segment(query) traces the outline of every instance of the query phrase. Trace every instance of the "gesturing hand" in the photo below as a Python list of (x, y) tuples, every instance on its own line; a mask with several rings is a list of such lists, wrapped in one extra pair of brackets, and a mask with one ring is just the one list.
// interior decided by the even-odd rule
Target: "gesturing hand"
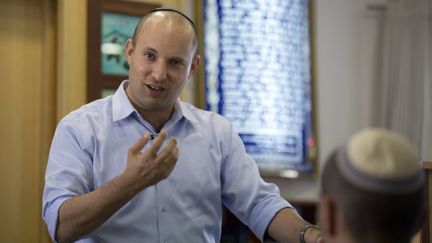
[(150, 134), (145, 134), (143, 138), (142, 138), (128, 150), (128, 155), (126, 168), (123, 174), (129, 181), (133, 188), (140, 191), (168, 177), (174, 168), (178, 158), (179, 153), (175, 137), (171, 137), (167, 146), (158, 153), (158, 152), (168, 134), (163, 129), (155, 139), (150, 147), (143, 151), (141, 151), (150, 139)]

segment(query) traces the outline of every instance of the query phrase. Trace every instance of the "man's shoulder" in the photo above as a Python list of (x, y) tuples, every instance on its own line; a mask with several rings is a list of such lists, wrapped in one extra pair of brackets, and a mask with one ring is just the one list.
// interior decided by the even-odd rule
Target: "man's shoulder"
[(112, 97), (106, 97), (108, 98), (99, 99), (83, 105), (75, 110), (64, 116), (60, 123), (79, 124), (90, 122), (103, 122), (100, 120), (110, 116), (110, 113), (112, 113)]
[(225, 123), (229, 123), (229, 120), (223, 116), (215, 112), (202, 109), (195, 106), (189, 103), (185, 102), (182, 101), (181, 103), (184, 110), (186, 116), (190, 116), (191, 118), (195, 119), (199, 122), (205, 121), (208, 122), (212, 122), (221, 123), (219, 122)]

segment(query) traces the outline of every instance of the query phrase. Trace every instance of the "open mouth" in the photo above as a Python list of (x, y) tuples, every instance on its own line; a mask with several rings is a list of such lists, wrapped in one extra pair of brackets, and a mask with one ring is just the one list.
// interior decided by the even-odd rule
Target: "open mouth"
[(164, 88), (159, 86), (147, 84), (146, 85), (153, 96), (158, 96), (162, 94), (162, 92), (166, 89)]
[(147, 87), (152, 90), (157, 91), (162, 91), (165, 89), (162, 87), (152, 85), (148, 85), (147, 83)]

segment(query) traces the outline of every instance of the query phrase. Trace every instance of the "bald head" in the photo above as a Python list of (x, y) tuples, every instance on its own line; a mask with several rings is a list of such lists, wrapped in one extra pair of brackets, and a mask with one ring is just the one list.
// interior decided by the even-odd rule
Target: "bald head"
[(138, 35), (142, 34), (142, 26), (146, 24), (149, 21), (163, 21), (173, 26), (175, 25), (177, 29), (178, 28), (182, 29), (186, 32), (190, 32), (193, 36), (193, 45), (196, 54), (197, 44), (198, 41), (195, 26), (192, 20), (183, 13), (177, 10), (173, 9), (168, 9), (162, 8), (160, 9), (156, 9), (152, 10), (141, 18), (135, 29), (133, 34), (132, 41), (133, 46), (136, 46), (137, 38), (138, 40)]

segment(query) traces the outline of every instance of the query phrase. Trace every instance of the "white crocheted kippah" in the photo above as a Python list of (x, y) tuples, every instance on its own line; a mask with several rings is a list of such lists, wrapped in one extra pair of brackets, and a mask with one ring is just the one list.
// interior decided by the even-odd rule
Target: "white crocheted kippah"
[(419, 161), (416, 148), (404, 137), (388, 130), (376, 128), (367, 128), (356, 133), (351, 137), (345, 147), (340, 150), (338, 155), (337, 164), (338, 168), (345, 179), (354, 185), (363, 189), (380, 193), (384, 193), (395, 194), (412, 192), (418, 189), (424, 182), (424, 174), (420, 168)]

